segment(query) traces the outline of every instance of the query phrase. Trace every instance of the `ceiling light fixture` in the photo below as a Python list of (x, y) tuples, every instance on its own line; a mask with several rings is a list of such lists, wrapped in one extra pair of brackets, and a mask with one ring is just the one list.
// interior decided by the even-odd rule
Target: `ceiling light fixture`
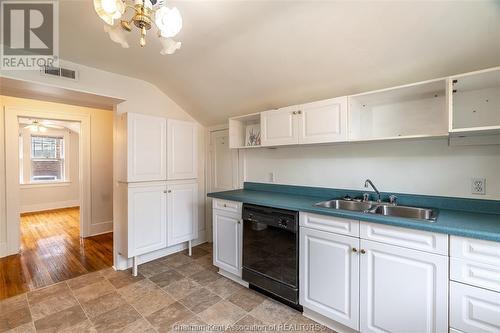
[(32, 132), (45, 132), (49, 129), (51, 129), (49, 128), (61, 130), (59, 129), (64, 129), (64, 126), (58, 125), (53, 121), (45, 120), (38, 120), (34, 119), (36, 120), (30, 120), (31, 122), (32, 123), (24, 127), (28, 129)]
[(40, 123), (39, 121), (35, 120), (30, 125), (26, 126), (31, 132), (46, 132), (47, 130), (47, 128), (41, 124)]
[[(135, 25), (140, 31), (141, 36), (139, 43), (142, 48), (146, 45), (146, 33), (154, 26), (158, 27), (157, 34), (163, 47), (160, 53), (163, 55), (168, 54), (172, 54), (181, 47), (181, 43), (171, 39), (178, 34), (182, 28), (182, 16), (177, 8), (168, 8), (165, 4), (165, 0), (132, 0), (133, 5), (127, 2), (131, 0), (94, 0), (94, 7), (97, 14), (106, 24), (104, 29), (113, 41), (120, 44), (124, 49), (129, 47), (125, 32), (130, 32)], [(133, 10), (133, 15), (129, 20), (121, 19), (126, 13), (128, 8)], [(120, 20), (115, 26), (116, 20)]]

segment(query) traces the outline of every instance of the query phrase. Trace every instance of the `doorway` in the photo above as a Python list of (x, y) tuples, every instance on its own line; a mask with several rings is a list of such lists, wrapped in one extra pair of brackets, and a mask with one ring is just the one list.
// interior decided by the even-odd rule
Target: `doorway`
[[(239, 154), (238, 149), (229, 149), (229, 130), (224, 126), (220, 126), (208, 130), (208, 153), (207, 168), (208, 172), (207, 183), (207, 192), (214, 192), (231, 190), (239, 188)], [(208, 233), (208, 237), (210, 242), (212, 237), (212, 200), (207, 197), (206, 202), (206, 214), (209, 228)]]
[[(7, 256), (0, 259), (0, 299), (4, 298), (112, 266), (113, 262), (112, 207), (113, 115), (110, 111), (4, 96), (6, 176)], [(97, 129), (93, 134), (94, 146), (91, 142), (91, 115), (93, 128)], [(103, 132), (108, 133), (103, 141)], [(92, 170), (96, 171), (91, 179)]]

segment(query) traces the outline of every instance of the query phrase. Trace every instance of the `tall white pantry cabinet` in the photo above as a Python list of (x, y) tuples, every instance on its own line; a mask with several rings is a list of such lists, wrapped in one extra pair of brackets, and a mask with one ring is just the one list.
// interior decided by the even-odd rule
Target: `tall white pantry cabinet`
[(197, 127), (195, 123), (135, 113), (126, 113), (119, 117), (116, 136), (118, 147), (117, 156), (118, 162), (119, 214), (124, 221), (121, 249), (121, 254), (134, 260), (133, 274), (137, 274), (137, 256), (185, 242), (187, 242), (191, 251), (191, 241), (198, 238), (197, 213), (198, 184), (197, 179), (198, 169)]

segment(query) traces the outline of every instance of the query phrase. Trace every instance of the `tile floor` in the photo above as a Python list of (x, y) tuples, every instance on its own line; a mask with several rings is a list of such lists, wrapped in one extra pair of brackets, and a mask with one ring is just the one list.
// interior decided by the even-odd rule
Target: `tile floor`
[(203, 244), (193, 249), (193, 257), (189, 257), (184, 253), (178, 253), (139, 266), (140, 275), (134, 278), (129, 271), (117, 272), (110, 268), (85, 275), (41, 289), (0, 301), (0, 332), (134, 332), (198, 332), (237, 331), (241, 332), (270, 331), (284, 331), (307, 332), (316, 331), (333, 332), (306, 318), (296, 311), (219, 275), (212, 263), (211, 244)]

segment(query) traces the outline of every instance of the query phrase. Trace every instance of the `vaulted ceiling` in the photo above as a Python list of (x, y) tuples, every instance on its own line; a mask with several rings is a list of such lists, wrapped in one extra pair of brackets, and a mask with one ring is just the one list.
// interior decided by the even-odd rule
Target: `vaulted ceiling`
[(130, 49), (124, 49), (110, 40), (103, 30), (103, 23), (95, 14), (91, 0), (63, 0), (60, 4), (60, 52), (63, 59), (149, 81), (157, 86), (200, 122), (206, 125), (223, 123), (230, 116), (261, 111), (289, 105), (387, 87), (500, 65), (500, 1), (239, 1), (171, 1), (167, 3), (178, 7), (183, 16), (184, 26), (177, 39), (182, 41), (182, 48), (173, 55), (161, 56), (159, 41), (152, 32), (148, 37), (148, 45), (142, 49), (138, 46), (138, 34), (134, 31), (129, 38)]

